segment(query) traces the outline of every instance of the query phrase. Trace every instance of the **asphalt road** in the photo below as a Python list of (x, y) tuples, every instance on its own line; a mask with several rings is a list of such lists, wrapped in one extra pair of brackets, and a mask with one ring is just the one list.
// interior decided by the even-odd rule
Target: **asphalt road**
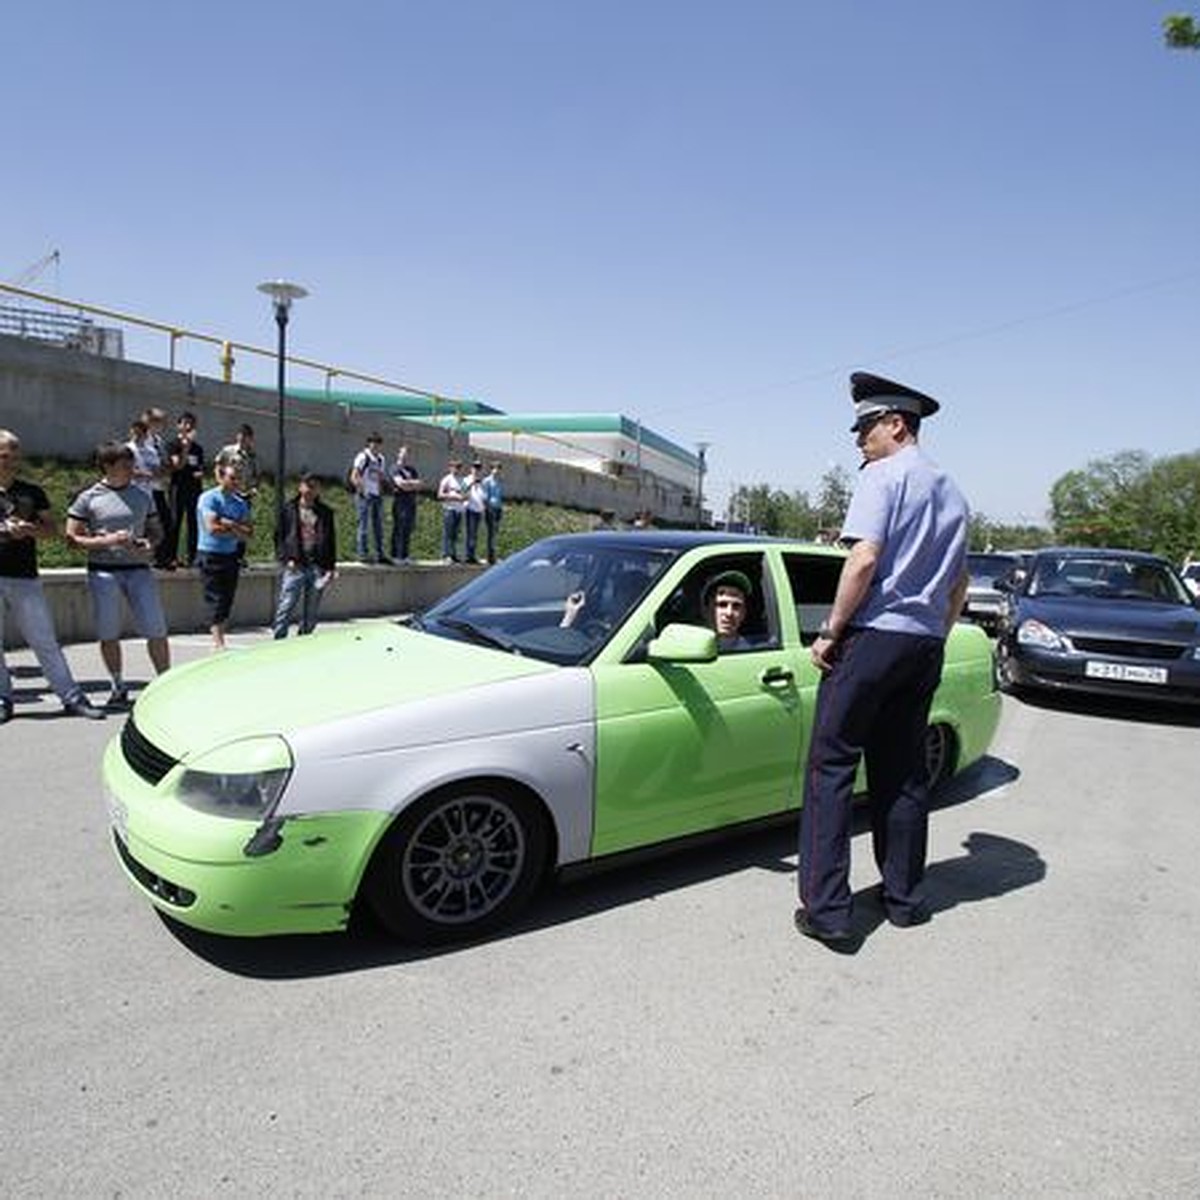
[[(21, 650), (8, 658), (19, 669), (20, 717), (0, 730), (6, 851), (2, 877), (0, 1191), (6, 1196), (396, 1195), (430, 1197), (1032, 1196), (1193, 1197), (1200, 1193), (1200, 943), (1194, 922), (1200, 910), (1199, 720), (1008, 700), (993, 756), (957, 783), (933, 819), (929, 880), (937, 914), (928, 927), (894, 930), (864, 897), (857, 914), (870, 932), (857, 956), (839, 956), (794, 934), (794, 835), (789, 828), (594, 877), (551, 892), (516, 932), (470, 948), (426, 956), (370, 933), (231, 943), (171, 928), (129, 889), (111, 857), (96, 770), (101, 749), (119, 725), (59, 718)], [(875, 883), (867, 837), (854, 841), (856, 889)], [(69, 651), (82, 678), (102, 682), (94, 650)], [(178, 660), (205, 652), (203, 639), (174, 639)], [(132, 652), (130, 676), (146, 677), (146, 659)]]

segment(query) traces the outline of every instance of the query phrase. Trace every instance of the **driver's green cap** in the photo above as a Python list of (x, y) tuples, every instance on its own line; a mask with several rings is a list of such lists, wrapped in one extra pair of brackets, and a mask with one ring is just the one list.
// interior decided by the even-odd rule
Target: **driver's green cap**
[(739, 590), (747, 600), (754, 595), (753, 586), (748, 576), (740, 571), (732, 569), (721, 572), (706, 583), (702, 591), (701, 600), (703, 605), (707, 605), (718, 588), (723, 587), (733, 588)]

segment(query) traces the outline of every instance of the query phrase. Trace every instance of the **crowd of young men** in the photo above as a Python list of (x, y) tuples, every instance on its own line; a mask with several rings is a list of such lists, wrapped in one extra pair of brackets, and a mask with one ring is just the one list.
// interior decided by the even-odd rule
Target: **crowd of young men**
[[(0, 651), (7, 615), (34, 655), (45, 678), (68, 714), (97, 720), (132, 701), (124, 670), (121, 636), (126, 610), (157, 674), (168, 669), (171, 661), (167, 622), (154, 569), (173, 571), (180, 566), (196, 566), (201, 576), (214, 651), (222, 649), (249, 537), (253, 535), (252, 505), (259, 477), (252, 427), (244, 424), (214, 458), (214, 485), (205, 490), (205, 453), (196, 436), (196, 416), (180, 413), (174, 438), (165, 438), (165, 413), (150, 407), (131, 423), (128, 441), (105, 441), (95, 453), (98, 478), (71, 499), (61, 532), (44, 488), (20, 476), (21, 446), (17, 433), (0, 428)], [(301, 635), (313, 631), (323, 588), (335, 574), (336, 544), (332, 511), (319, 501), (319, 480), (304, 471), (294, 498), (285, 507), (277, 554), (284, 569), (273, 627), (275, 637), (285, 637), (296, 612)], [(111, 681), (104, 706), (94, 705), (72, 674), (61, 649), (39, 575), (38, 543), (60, 535), (86, 558), (86, 584), (101, 657)], [(0, 652), (0, 725), (14, 717), (16, 697), (12, 679)]]

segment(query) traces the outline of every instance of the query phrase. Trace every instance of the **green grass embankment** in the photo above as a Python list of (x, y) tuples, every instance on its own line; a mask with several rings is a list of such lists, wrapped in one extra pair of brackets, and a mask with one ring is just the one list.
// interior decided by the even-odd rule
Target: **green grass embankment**
[[(499, 543), (499, 553), (506, 556), (546, 535), (590, 529), (595, 517), (591, 513), (540, 503), (512, 501), (506, 502)], [(99, 476), (91, 465), (31, 457), (22, 464), (21, 477), (44, 488), (61, 529), (71, 498)], [(356, 520), (354, 499), (340, 479), (324, 480), (322, 498), (336, 514), (338, 557), (342, 560), (354, 559)], [(249, 561), (273, 562), (275, 492), (269, 480), (260, 487), (254, 506), (255, 533), (248, 546)], [(441, 508), (431, 496), (422, 495), (418, 503), (418, 517), (412, 545), (412, 556), (417, 559), (439, 559), (441, 555)], [(42, 567), (83, 566), (86, 556), (70, 548), (62, 538), (41, 542), (39, 560)], [(385, 498), (385, 538), (391, 540), (391, 501)], [(486, 544), (485, 532), (481, 526), (477, 550), (482, 558)], [(294, 483), (287, 494), (294, 495)]]

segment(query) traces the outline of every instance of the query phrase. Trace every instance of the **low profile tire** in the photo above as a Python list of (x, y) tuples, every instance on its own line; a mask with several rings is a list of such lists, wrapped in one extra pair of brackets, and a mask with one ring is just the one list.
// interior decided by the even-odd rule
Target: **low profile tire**
[(523, 793), (492, 784), (439, 791), (422, 799), (400, 816), (378, 847), (368, 876), (366, 897), (371, 910), (387, 931), (408, 943), (433, 944), (473, 939), (511, 921), (532, 896), (544, 872), (548, 843), (545, 820), (536, 803)]
[(934, 724), (927, 728), (925, 736), (925, 756), (929, 790), (933, 791), (948, 779), (953, 773), (954, 765), (955, 738), (952, 729), (947, 724)]

